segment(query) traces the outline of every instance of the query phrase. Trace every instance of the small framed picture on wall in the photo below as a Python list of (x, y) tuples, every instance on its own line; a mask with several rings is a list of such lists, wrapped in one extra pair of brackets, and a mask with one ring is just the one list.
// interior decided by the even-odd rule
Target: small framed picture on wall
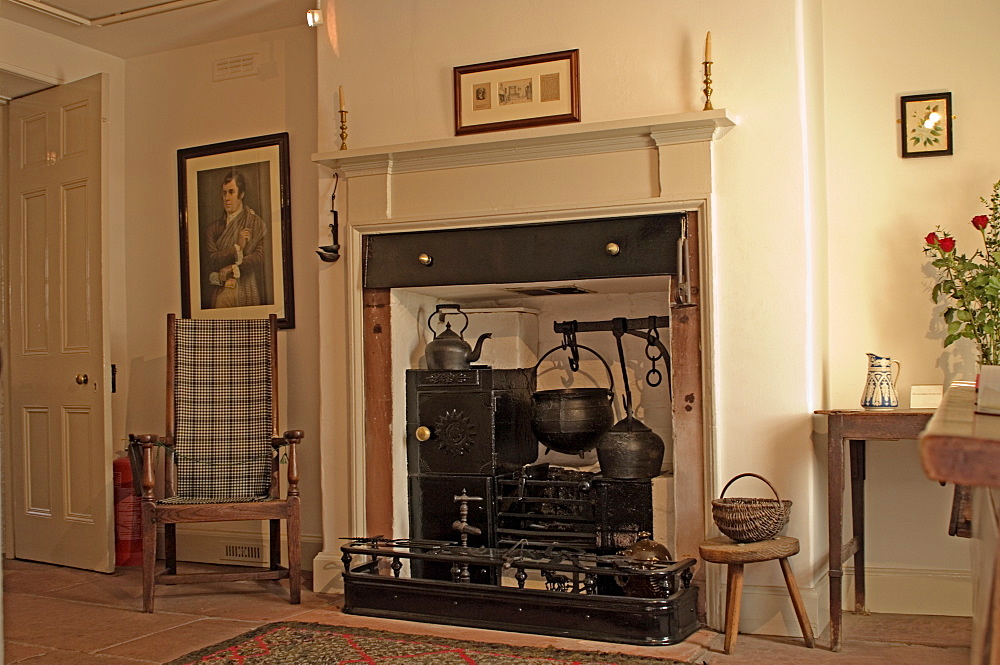
[(953, 155), (952, 99), (950, 91), (941, 93), (900, 96), (900, 121), (902, 137), (901, 149), (903, 158), (948, 155)]
[(514, 129), (580, 121), (579, 76), (579, 50), (565, 51), (469, 65), (454, 68), (455, 135)]

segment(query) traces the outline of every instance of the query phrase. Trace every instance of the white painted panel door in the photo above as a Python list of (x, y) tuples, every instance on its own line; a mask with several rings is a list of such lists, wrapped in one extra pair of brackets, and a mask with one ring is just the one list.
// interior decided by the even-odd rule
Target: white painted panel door
[(10, 111), (10, 258), (10, 354), (13, 533), (14, 557), (106, 572), (114, 571), (111, 446), (108, 435), (110, 397), (102, 290), (102, 78), (101, 74), (12, 101)]

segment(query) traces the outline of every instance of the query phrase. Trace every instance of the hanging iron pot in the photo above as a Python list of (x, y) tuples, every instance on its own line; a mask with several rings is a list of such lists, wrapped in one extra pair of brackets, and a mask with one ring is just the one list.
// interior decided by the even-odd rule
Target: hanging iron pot
[[(578, 344), (576, 348), (589, 351), (599, 358), (606, 369), (610, 383), (610, 388), (567, 388), (536, 391), (532, 396), (532, 410), (531, 429), (541, 444), (552, 450), (568, 454), (581, 454), (594, 448), (599, 438), (613, 423), (612, 403), (614, 396), (613, 374), (607, 362), (594, 349)], [(534, 367), (536, 371), (541, 362), (551, 353), (566, 346), (557, 346), (545, 353)]]
[(665, 445), (662, 438), (633, 416), (631, 391), (628, 380), (622, 340), (625, 331), (623, 318), (612, 321), (624, 382), (624, 404), (626, 416), (601, 436), (597, 444), (597, 453), (602, 475), (609, 478), (624, 479), (639, 479), (652, 478), (660, 475), (665, 451)]

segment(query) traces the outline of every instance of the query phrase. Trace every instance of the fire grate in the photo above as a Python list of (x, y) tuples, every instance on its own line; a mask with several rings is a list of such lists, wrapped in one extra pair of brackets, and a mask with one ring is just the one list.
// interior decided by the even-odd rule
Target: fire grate
[(523, 541), (530, 547), (549, 547), (554, 543), (600, 554), (614, 553), (634, 543), (642, 532), (652, 532), (652, 487), (649, 479), (629, 480), (604, 478), (595, 473), (537, 464), (525, 466), (516, 474), (497, 477), (496, 540), (498, 547), (512, 546)]

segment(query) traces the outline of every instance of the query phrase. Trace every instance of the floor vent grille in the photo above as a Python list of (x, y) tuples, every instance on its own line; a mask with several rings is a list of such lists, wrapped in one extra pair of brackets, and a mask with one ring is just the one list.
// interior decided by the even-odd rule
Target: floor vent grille
[(225, 544), (223, 559), (246, 561), (262, 561), (262, 547), (257, 545)]

